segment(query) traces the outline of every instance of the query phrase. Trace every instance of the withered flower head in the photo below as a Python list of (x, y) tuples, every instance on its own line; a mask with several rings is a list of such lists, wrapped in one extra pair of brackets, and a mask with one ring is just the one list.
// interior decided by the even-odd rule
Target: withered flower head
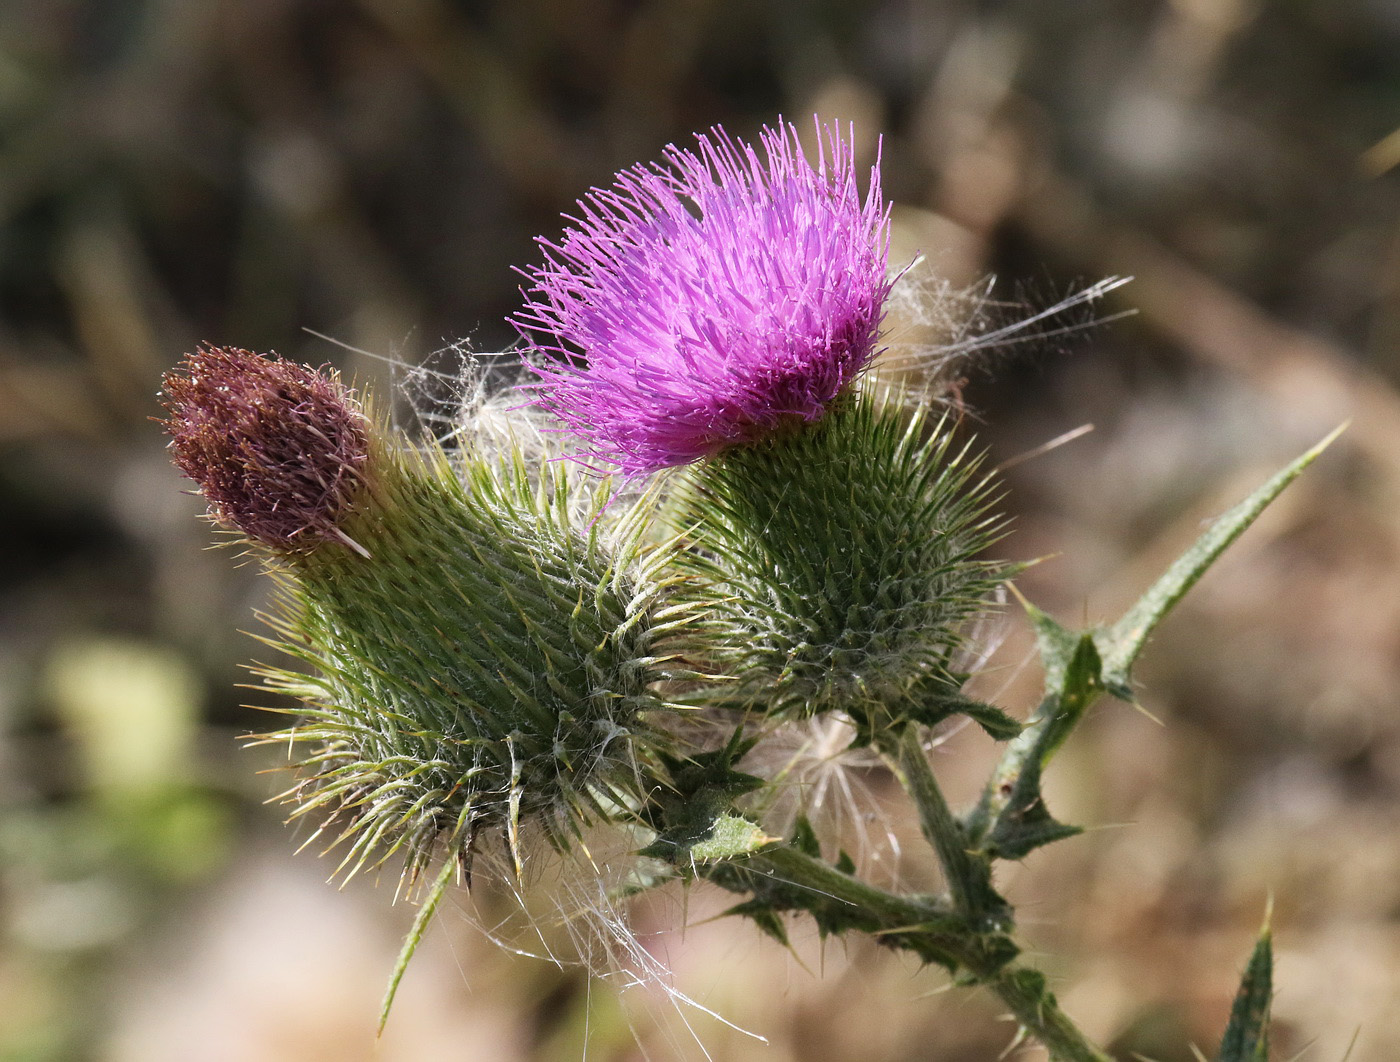
[(217, 521), (278, 552), (298, 551), (328, 540), (347, 541), (337, 527), (356, 493), (369, 450), (366, 419), (337, 375), (237, 348), (202, 345), (163, 379), (164, 405), (170, 417), (162, 422), (172, 438), (170, 446), (179, 469), (198, 485)]

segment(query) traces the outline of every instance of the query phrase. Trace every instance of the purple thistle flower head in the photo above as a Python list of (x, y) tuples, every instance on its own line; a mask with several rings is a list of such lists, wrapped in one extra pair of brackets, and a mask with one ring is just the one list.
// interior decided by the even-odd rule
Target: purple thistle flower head
[(611, 189), (595, 189), (579, 202), (580, 215), (558, 243), (539, 239), (546, 261), (523, 274), (534, 284), (514, 322), (531, 346), (536, 401), (582, 438), (584, 457), (632, 477), (690, 463), (732, 445), (759, 440), (789, 422), (814, 422), (873, 359), (887, 294), (888, 220), (875, 167), (864, 200), (857, 189), (852, 145), (835, 129), (817, 123), (819, 147), (815, 165), (804, 156), (793, 125), (763, 129), (757, 149), (719, 129), (697, 137), (694, 151), (668, 146), (661, 165), (639, 165), (619, 174)]
[(337, 376), (245, 350), (203, 345), (163, 380), (166, 426), (176, 466), (199, 486), (216, 520), (279, 552), (295, 551), (329, 540), (349, 542), (338, 526), (362, 480), (361, 471), (369, 453), (366, 420)]

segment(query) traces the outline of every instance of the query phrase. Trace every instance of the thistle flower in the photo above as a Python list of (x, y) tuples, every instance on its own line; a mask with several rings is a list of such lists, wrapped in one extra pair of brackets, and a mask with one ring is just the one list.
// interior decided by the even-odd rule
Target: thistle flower
[(852, 146), (834, 128), (818, 124), (819, 152), (815, 167), (803, 154), (791, 124), (763, 129), (757, 149), (716, 128), (691, 150), (668, 147), (662, 165), (640, 165), (620, 173), (611, 189), (596, 189), (579, 202), (580, 214), (558, 243), (541, 239), (545, 263), (524, 273), (534, 284), (514, 322), (531, 345), (537, 400), (583, 440), (582, 457), (633, 477), (696, 461), (732, 445), (766, 437), (788, 421), (815, 422), (873, 359), (887, 292), (888, 221), (875, 168), (864, 200), (857, 190)]
[(465, 862), (481, 830), (501, 831), (519, 869), (521, 823), (534, 822), (562, 849), (585, 823), (641, 801), (640, 749), (661, 738), (648, 719), (664, 706), (648, 689), (664, 668), (655, 645), (668, 628), (660, 614), (654, 566), (640, 551), (642, 508), (604, 523), (595, 517), (608, 497), (595, 485), (591, 521), (574, 500), (579, 472), (557, 462), (531, 471), (518, 451), (497, 458), (463, 452), (455, 464), (436, 446), (419, 451), (393, 445), (333, 376), (241, 351), (203, 348), (165, 381), (175, 461), (200, 484), (219, 518), (270, 549), (265, 557), (283, 589), (273, 645), (309, 665), (309, 672), (265, 669), (266, 687), (301, 699), (297, 725), (265, 738), (302, 750), (302, 780), (286, 794), (301, 815), (340, 823), (347, 873), (401, 850), (414, 874), (442, 847)]
[[(973, 706), (957, 695), (962, 679), (955, 670), (960, 628), (1001, 579), (1001, 569), (977, 558), (998, 523), (984, 511), (989, 488), (976, 477), (976, 461), (953, 449), (948, 435), (895, 402), (880, 402), (853, 386), (874, 357), (887, 294), (888, 221), (876, 168), (863, 201), (857, 191), (850, 143), (818, 122), (821, 150), (815, 167), (802, 153), (790, 124), (762, 131), (758, 150), (715, 130), (691, 151), (669, 148), (665, 166), (637, 166), (580, 201), (581, 215), (559, 244), (541, 240), (546, 264), (531, 271), (532, 298), (515, 322), (534, 344), (537, 399), (581, 439), (583, 456), (633, 475), (694, 463), (673, 513), (693, 548), (679, 559), (697, 603), (708, 610), (712, 658), (738, 682), (728, 687), (774, 716), (846, 712), (864, 739), (902, 718), (928, 723)], [(982, 721), (1001, 733), (1014, 726), (997, 712)]]

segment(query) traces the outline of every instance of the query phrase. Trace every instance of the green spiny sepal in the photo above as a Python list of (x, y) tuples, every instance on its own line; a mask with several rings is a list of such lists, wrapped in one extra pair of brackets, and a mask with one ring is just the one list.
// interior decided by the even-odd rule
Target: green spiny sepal
[[(852, 393), (815, 425), (799, 425), (770, 439), (725, 451), (694, 470), (676, 509), (677, 523), (693, 544), (680, 561), (709, 610), (708, 628), (718, 669), (737, 679), (725, 696), (763, 705), (770, 714), (802, 716), (833, 710), (847, 713), (865, 737), (899, 719), (931, 724), (964, 707), (955, 664), (967, 618), (985, 608), (1006, 569), (978, 556), (999, 535), (1000, 521), (988, 512), (994, 488), (967, 447), (956, 448), (947, 426), (870, 395)], [(999, 712), (973, 715), (1003, 738), (1018, 727)]]
[(309, 664), (309, 672), (264, 671), (269, 686), (302, 700), (298, 724), (263, 739), (298, 746), (303, 777), (285, 796), (299, 806), (293, 816), (324, 814), (348, 848), (341, 866), (349, 873), (403, 850), (412, 874), (423, 869), (440, 843), (466, 861), (481, 830), (500, 829), (518, 868), (520, 823), (535, 820), (554, 844), (565, 847), (585, 822), (640, 804), (645, 788), (638, 750), (665, 742), (648, 718), (664, 706), (648, 688), (665, 672), (657, 644), (678, 622), (660, 608), (657, 563), (641, 547), (645, 505), (627, 514), (618, 501), (604, 514), (607, 487), (595, 484), (583, 498), (576, 474), (564, 462), (529, 468), (517, 451), (501, 457), (466, 453), (454, 462), (436, 448), (419, 453), (374, 445), (361, 498), (338, 528), (355, 549), (333, 542), (274, 561), (283, 589), (276, 645)]

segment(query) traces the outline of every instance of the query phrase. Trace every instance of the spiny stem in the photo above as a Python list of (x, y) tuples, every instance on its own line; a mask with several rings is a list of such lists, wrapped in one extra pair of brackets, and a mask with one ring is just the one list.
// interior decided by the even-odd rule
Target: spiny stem
[(990, 885), (990, 869), (986, 861), (978, 858), (969, 849), (965, 832), (949, 808), (929, 764), (917, 724), (904, 724), (876, 738), (877, 747), (888, 762), (917, 809), (923, 834), (937, 853), (955, 909), (974, 925), (980, 925), (989, 913), (988, 901), (994, 897)]
[(812, 916), (823, 933), (839, 934), (852, 930), (868, 934), (885, 946), (912, 952), (926, 962), (939, 964), (951, 970), (974, 965), (990, 971), (1014, 958), (1015, 948), (1003, 936), (979, 934), (943, 901), (927, 896), (895, 894), (871, 885), (826, 862), (786, 844), (773, 845), (739, 858), (689, 864), (685, 869), (729, 891), (753, 897), (735, 910), (763, 921), (782, 912), (802, 911)]
[(849, 906), (876, 922), (875, 932), (888, 932), (901, 929), (926, 929), (936, 925), (940, 934), (956, 929), (966, 930), (960, 919), (939, 902), (920, 897), (907, 897), (882, 890), (817, 859), (786, 845), (771, 847), (746, 858), (747, 867), (755, 872), (773, 875), (785, 884), (809, 890), (827, 900)]
[[(970, 849), (966, 830), (951, 812), (931, 769), (917, 724), (904, 724), (876, 742), (917, 809), (923, 834), (938, 855), (955, 909), (971, 926), (970, 941), (980, 940), (986, 931), (1003, 931), (1009, 927), (1010, 912), (991, 886), (991, 859)], [(1110, 1062), (1110, 1058), (1088, 1040), (1062, 1011), (1039, 971), (988, 960), (983, 949), (944, 945), (976, 979), (994, 989), (1023, 1027), (1046, 1047), (1056, 1062)]]
[(1054, 995), (1046, 989), (1043, 974), (1027, 968), (1005, 967), (987, 982), (1009, 1008), (1020, 1024), (1046, 1047), (1053, 1062), (1115, 1062), (1112, 1058), (1089, 1040), (1060, 1008)]
[(693, 872), (733, 892), (757, 894), (768, 885), (782, 890), (782, 899), (769, 898), (776, 908), (807, 911), (824, 926), (840, 923), (870, 934), (885, 945), (909, 951), (926, 960), (958, 966), (995, 991), (1019, 1023), (1046, 1047), (1055, 1062), (1112, 1062), (1112, 1058), (1095, 1046), (1062, 1011), (1040, 972), (1009, 964), (1015, 948), (1004, 935), (976, 932), (962, 915), (927, 897), (897, 895), (875, 887), (788, 845), (775, 845), (736, 859), (694, 864)]
[[(1040, 772), (1104, 690), (1101, 660), (1093, 632), (1071, 633), (1037, 610), (1031, 612), (1045, 664), (1046, 690), (1044, 698), (1025, 728), (1008, 744), (979, 801), (962, 827), (969, 846), (990, 864), (990, 858), (1017, 858), (1048, 840), (1043, 837), (1026, 847), (995, 840), (1005, 817), (1016, 815), (1012, 800), (1021, 802), (1020, 815), (1025, 816), (1038, 804), (1043, 814), (1043, 800), (1040, 794)], [(1061, 835), (1074, 830), (1061, 827)]]

